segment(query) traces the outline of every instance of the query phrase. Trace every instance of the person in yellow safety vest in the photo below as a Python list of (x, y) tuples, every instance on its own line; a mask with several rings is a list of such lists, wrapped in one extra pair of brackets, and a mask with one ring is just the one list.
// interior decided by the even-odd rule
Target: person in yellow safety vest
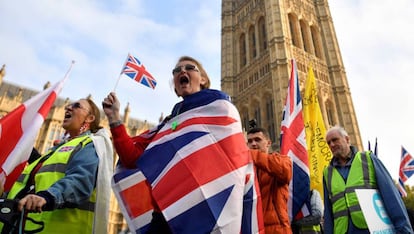
[(323, 211), (322, 199), (318, 190), (312, 189), (309, 194), (307, 201), (305, 204), (309, 211), (309, 215), (307, 215), (299, 219), (293, 220), (291, 224), (292, 226), (292, 230), (293, 234), (318, 234), (322, 233), (321, 223), (322, 219)]
[[(388, 171), (376, 155), (369, 151), (363, 152), (358, 152), (356, 148), (350, 145), (348, 133), (341, 126), (334, 126), (327, 131), (326, 136), (326, 140), (332, 152), (333, 157), (329, 165), (324, 170), (323, 175), (324, 197), (324, 222), (323, 229), (324, 233), (335, 234), (351, 233), (355, 234), (364, 233), (370, 233), (367, 222), (362, 210), (355, 190), (358, 189), (363, 192), (367, 192), (367, 189), (376, 189), (379, 198), (382, 198), (382, 205), (377, 201), (377, 206), (374, 214), (368, 214), (378, 216), (382, 222), (392, 224), (393, 228), (383, 229), (381, 233), (413, 233), (406, 210), (405, 206), (393, 181)], [(372, 218), (367, 221), (372, 222)]]
[[(43, 233), (107, 233), (108, 215), (109, 211), (110, 177), (113, 173), (112, 168), (113, 153), (111, 141), (108, 134), (100, 125), (100, 110), (91, 99), (81, 99), (66, 106), (62, 126), (66, 131), (66, 137), (59, 143), (39, 158), (27, 166), (7, 194), (7, 199), (18, 199), (18, 209), (27, 212), (24, 220), (31, 219), (44, 222)], [(27, 221), (23, 229), (28, 231), (40, 228), (37, 224)], [(4, 226), (2, 233), (8, 233), (8, 227)]]

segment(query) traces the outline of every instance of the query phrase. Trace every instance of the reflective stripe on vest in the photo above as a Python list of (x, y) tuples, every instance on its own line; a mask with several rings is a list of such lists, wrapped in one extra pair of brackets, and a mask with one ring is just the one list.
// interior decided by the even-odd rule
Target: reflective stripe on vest
[(320, 225), (314, 225), (312, 226), (303, 226), (299, 229), (301, 229), (300, 233), (303, 234), (318, 234), (322, 233), (321, 230), (321, 229)]
[[(41, 213), (29, 213), (29, 216), (35, 220), (41, 220), (45, 222), (45, 228), (41, 233), (91, 233), (92, 229), (96, 196), (95, 188), (88, 202), (77, 206), (69, 207), (72, 209), (56, 209), (52, 211), (45, 211)], [(56, 148), (54, 152), (51, 152), (51, 156), (45, 160), (40, 168), (37, 172), (34, 178), (36, 192), (46, 190), (57, 181), (64, 177), (68, 162), (69, 162), (72, 155), (92, 141), (89, 136), (80, 136)], [(36, 166), (42, 157), (26, 167), (18, 181), (16, 181), (9, 193), (8, 198), (13, 198), (26, 186), (30, 173)], [(38, 227), (30, 222), (26, 222), (26, 230), (32, 230)]]
[(352, 162), (346, 183), (336, 168), (330, 165), (324, 170), (324, 174), (329, 197), (332, 204), (335, 233), (345, 233), (347, 232), (349, 216), (355, 226), (361, 229), (367, 229), (367, 225), (356, 196), (355, 189), (369, 189), (376, 188), (375, 170), (374, 169), (369, 150), (365, 153), (358, 152), (355, 156)]

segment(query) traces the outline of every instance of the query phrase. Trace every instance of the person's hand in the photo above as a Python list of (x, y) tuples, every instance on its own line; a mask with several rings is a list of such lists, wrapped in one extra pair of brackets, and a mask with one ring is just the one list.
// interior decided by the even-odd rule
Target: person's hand
[(42, 208), (45, 204), (46, 206), (46, 201), (43, 197), (33, 194), (29, 194), (19, 201), (18, 206), (19, 211), (22, 211), (24, 207), (27, 211), (39, 213), (42, 212)]
[(109, 123), (114, 123), (112, 122), (121, 121), (119, 112), (120, 108), (120, 103), (114, 92), (111, 92), (111, 94), (110, 92), (106, 98), (105, 97), (102, 103), (104, 113), (105, 113), (108, 119)]

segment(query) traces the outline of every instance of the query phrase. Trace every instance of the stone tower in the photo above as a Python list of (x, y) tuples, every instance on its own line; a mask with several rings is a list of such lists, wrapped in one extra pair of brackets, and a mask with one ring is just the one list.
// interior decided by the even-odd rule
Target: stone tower
[(291, 68), (289, 60), (296, 59), (302, 96), (309, 66), (312, 65), (317, 83), (319, 102), (326, 128), (338, 124), (344, 127), (349, 132), (351, 143), (362, 150), (362, 143), (358, 125), (344, 66), (327, 0), (222, 0), (222, 40), (221, 75), (221, 88), (231, 96), (234, 103), (239, 110), (244, 128), (248, 130), (249, 120), (255, 119), (258, 125), (268, 130), (274, 143), (273, 148), (277, 148), (279, 140), (280, 128)]

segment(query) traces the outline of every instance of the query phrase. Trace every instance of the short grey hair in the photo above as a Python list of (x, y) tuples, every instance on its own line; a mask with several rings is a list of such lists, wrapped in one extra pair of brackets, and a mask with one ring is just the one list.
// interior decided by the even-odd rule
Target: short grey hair
[(338, 125), (335, 125), (335, 126), (331, 128), (326, 132), (326, 137), (329, 133), (334, 132), (338, 132), (342, 135), (340, 136), (347, 137), (348, 137), (348, 134), (346, 130), (342, 127)]

